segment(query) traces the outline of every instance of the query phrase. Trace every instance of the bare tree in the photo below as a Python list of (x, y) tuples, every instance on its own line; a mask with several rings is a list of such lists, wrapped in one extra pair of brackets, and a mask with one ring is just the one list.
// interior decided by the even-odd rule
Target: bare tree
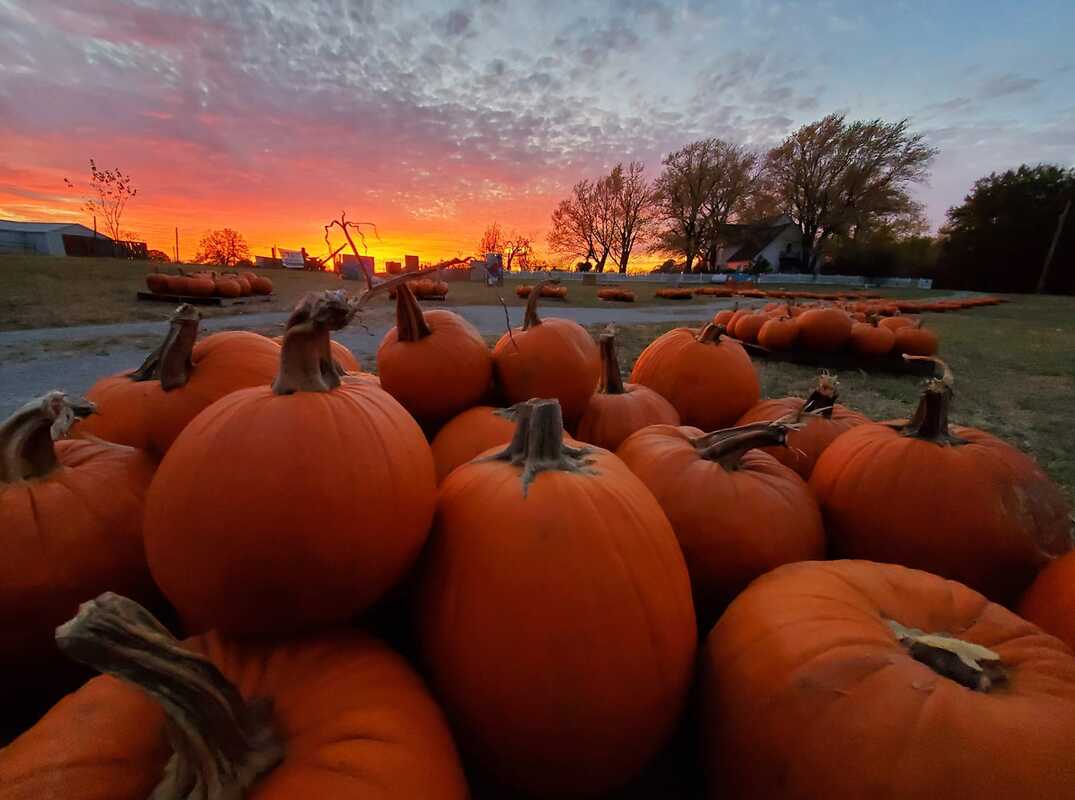
[(504, 236), (499, 223), (495, 222), (486, 227), (478, 244), (478, 251), (479, 255), (483, 256), (488, 253), (497, 253), (502, 254), (504, 250)]
[[(371, 228), (375, 236), (379, 241), (379, 234), (376, 224), (371, 222), (356, 222), (346, 220), (346, 211), (341, 211), (340, 217), (331, 221), (324, 226), (324, 238), (330, 252), (329, 261), (342, 247), (334, 251), (330, 238), (330, 230), (334, 227), (340, 228), (357, 261), (361, 264), (361, 258), (350, 231), (354, 231), (363, 245), (363, 253), (369, 252), (364, 232), (362, 231), (363, 226)], [(373, 289), (373, 280), (372, 271), (362, 270), (368, 289)]]
[(896, 213), (907, 205), (909, 185), (926, 179), (936, 150), (924, 144), (922, 135), (910, 133), (908, 119), (889, 124), (879, 119), (847, 123), (843, 115), (833, 114), (802, 127), (769, 152), (766, 162), (766, 172), (783, 206), (800, 228), (804, 263), (816, 274), (820, 271), (820, 257), (825, 241), (835, 235), (846, 235), (855, 227), (869, 225), (872, 220)]
[(602, 205), (597, 198), (601, 191), (593, 181), (585, 180), (575, 183), (570, 197), (560, 202), (552, 215), (552, 225), (548, 238), (549, 247), (554, 252), (570, 258), (580, 258), (595, 264), (594, 271), (603, 272), (611, 248), (612, 234), (608, 229), (607, 218), (602, 218)]
[(201, 238), (198, 251), (194, 259), (194, 263), (213, 264), (228, 267), (237, 265), (241, 261), (250, 260), (250, 251), (247, 242), (237, 231), (228, 228), (210, 231)]
[[(91, 172), (90, 181), (90, 190), (93, 195), (84, 199), (83, 211), (102, 218), (111, 238), (115, 241), (121, 240), (121, 220), (128, 202), (137, 195), (138, 189), (133, 186), (131, 177), (117, 168), (109, 170), (98, 170), (94, 158), (89, 158)], [(68, 188), (75, 189), (75, 184), (65, 177), (64, 182)]]
[(620, 273), (627, 273), (630, 255), (637, 244), (646, 244), (653, 234), (655, 224), (654, 193), (644, 174), (644, 165), (640, 162), (630, 162), (625, 169), (622, 164), (618, 164), (604, 181), (608, 187), (607, 195), (612, 210), (614, 246), (611, 253)]
[(532, 254), (533, 250), (530, 237), (513, 231), (502, 243), (502, 251), (505, 269), (511, 271), (513, 262), (523, 268)]
[(656, 241), (656, 249), (663, 252), (678, 252), (685, 256), (684, 272), (692, 271), (695, 258), (719, 238), (722, 227), (743, 202), (748, 193), (757, 159), (756, 155), (742, 147), (716, 138), (711, 138), (691, 143), (664, 158), (664, 170), (655, 183), (654, 189), (657, 211), (662, 227)]

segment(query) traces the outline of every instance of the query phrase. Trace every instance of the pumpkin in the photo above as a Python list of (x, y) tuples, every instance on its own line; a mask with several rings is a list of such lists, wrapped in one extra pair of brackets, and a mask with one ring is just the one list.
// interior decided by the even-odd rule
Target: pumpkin
[(937, 352), (939, 344), (938, 336), (931, 330), (924, 328), (920, 319), (917, 324), (900, 328), (895, 332), (894, 343), (894, 350), (898, 353), (919, 356), (933, 356)]
[(82, 600), (112, 587), (145, 600), (154, 596), (142, 546), (142, 520), (145, 495), (153, 475), (154, 463), (143, 452), (101, 441), (63, 440), (71, 425), (95, 412), (93, 404), (55, 390), (22, 406), (0, 426), (0, 561), (0, 661), (5, 691), (22, 682), (36, 682), (36, 666), (53, 664), (52, 630), (75, 611)]
[(689, 289), (677, 288), (663, 288), (655, 291), (655, 297), (661, 299), (684, 300), (690, 300), (693, 296), (693, 291)]
[(714, 316), (712, 322), (716, 325), (728, 326), (738, 310), (737, 308), (729, 308), (718, 311)]
[(807, 484), (797, 474), (757, 447), (785, 446), (790, 425), (766, 422), (705, 434), (696, 428), (655, 425), (639, 431), (625, 440), (616, 453), (653, 494), (670, 521), (681, 546), (691, 578), (693, 598), (700, 626), (706, 631), (725, 606), (756, 577), (784, 563), (825, 557), (825, 541), (820, 512)]
[(204, 274), (196, 274), (187, 278), (186, 293), (191, 296), (196, 297), (212, 297), (215, 291), (215, 282), (212, 277)]
[(241, 296), (242, 292), (242, 287), (238, 280), (230, 276), (216, 277), (215, 284), (215, 294), (224, 298), (236, 298)]
[(571, 426), (581, 417), (600, 380), (601, 360), (599, 349), (588, 332), (575, 321), (556, 318), (540, 319), (537, 312), (538, 300), (542, 293), (538, 291), (530, 294), (526, 308), (523, 325), (504, 334), (494, 347), (493, 358), (496, 376), (505, 399), (512, 404), (535, 398), (557, 398), (560, 402), (564, 418)]
[(952, 390), (952, 372), (944, 365), (944, 376), (927, 380), (918, 409), (910, 421), (860, 425), (840, 436), (820, 455), (809, 482), (820, 503), (835, 555), (895, 563), (926, 570), (965, 583), (999, 603), (1012, 604), (1047, 562), (1071, 549), (1069, 506), (1063, 493), (1028, 456), (981, 430), (947, 423)]
[(852, 322), (850, 318), (843, 310), (833, 307), (808, 309), (798, 316), (799, 332), (799, 342), (805, 349), (816, 352), (835, 352), (845, 347), (851, 336)]
[(466, 410), (449, 421), (438, 431), (431, 444), (438, 485), (454, 469), (493, 447), (507, 443), (512, 437), (515, 427), (516, 412), (515, 407), (503, 408), (481, 405)]
[(280, 370), (272, 385), (233, 392), (207, 408), (180, 435), (161, 463), (147, 499), (145, 533), (147, 557), (154, 579), (193, 632), (215, 627), (232, 634), (295, 630), (343, 622), (370, 605), (399, 580), (415, 559), (428, 533), (435, 500), (434, 469), (429, 447), (417, 423), (391, 396), (366, 380), (343, 383), (329, 355), (329, 331), (346, 326), (358, 308), (341, 291), (310, 294), (292, 312), (279, 354)]
[(838, 395), (838, 378), (823, 370), (819, 375), (815, 387), (807, 398), (789, 397), (762, 401), (741, 417), (735, 424), (741, 426), (759, 422), (784, 421), (796, 424), (788, 434), (787, 447), (764, 448), (767, 453), (808, 480), (819, 457), (830, 444), (845, 431), (869, 421), (866, 417), (836, 402)]
[(56, 642), (66, 654), (105, 673), (56, 705), (43, 720), (0, 753), (0, 799), (57, 797), (73, 800), (143, 800), (147, 797), (269, 800), (302, 797), (371, 799), (413, 797), (463, 800), (469, 793), (446, 721), (419, 678), (401, 658), (367, 634), (345, 630), (281, 641), (235, 641), (213, 634), (178, 643), (155, 618), (131, 600), (108, 593), (84, 604), (75, 618), (56, 630)]
[(679, 414), (683, 424), (707, 430), (713, 430), (728, 426), (758, 401), (760, 394), (758, 377), (749, 356), (739, 343), (722, 336), (723, 327), (708, 324), (699, 331), (687, 328), (678, 328), (665, 333), (647, 346), (639, 356), (630, 377), (631, 382), (649, 387), (670, 401)]
[(1035, 579), (1019, 603), (1018, 613), (1026, 619), (1062, 640), (1075, 651), (1075, 553), (1068, 553), (1049, 564)]
[(271, 295), (273, 291), (273, 284), (271, 279), (263, 276), (251, 274), (249, 277), (253, 293), (259, 295)]
[(410, 288), (404, 283), (397, 288), (397, 325), (385, 334), (377, 352), (378, 371), (383, 389), (397, 399), (422, 425), (436, 426), (479, 402), (491, 385), (493, 364), (489, 348), (473, 325), (453, 311), (439, 309), (423, 313)]
[(136, 370), (101, 379), (87, 392), (87, 399), (95, 404), (99, 413), (81, 423), (76, 432), (80, 436), (91, 436), (145, 450), (158, 459), (162, 457), (179, 434), (194, 417), (216, 400), (239, 389), (268, 384), (275, 374), (280, 350), (266, 337), (247, 332), (223, 332), (214, 334), (196, 343), (200, 315), (191, 305), (178, 306), (171, 318), (169, 331), (162, 343)]
[(964, 796), (979, 798), (1061, 798), (1070, 796), (1075, 776), (1075, 656), (1058, 640), (957, 582), (894, 565), (844, 561), (788, 564), (758, 579), (735, 600), (709, 635), (704, 656), (702, 722), (709, 797), (722, 799), (855, 800), (866, 797), (927, 798), (955, 779)]
[(892, 351), (896, 336), (892, 330), (879, 326), (875, 318), (872, 323), (866, 322), (853, 323), (849, 342), (851, 350), (861, 355), (875, 357), (887, 355)]
[[(340, 342), (334, 339), (330, 339), (329, 343), (331, 355), (336, 367), (338, 373), (342, 376), (349, 373), (358, 373), (362, 372), (360, 363), (357, 358), (349, 348)], [(280, 345), (283, 343), (284, 337), (283, 335), (271, 339), (275, 344)]]
[(462, 748), (516, 795), (555, 797), (598, 794), (628, 781), (662, 745), (674, 728), (690, 684), (696, 639), (688, 574), (670, 525), (652, 495), (615, 455), (597, 448), (566, 446), (557, 402), (539, 400), (520, 406), (518, 428), (511, 443), (452, 471), (439, 490), (436, 521), (418, 579), (418, 637), (432, 682), (452, 721)]
[(169, 285), (168, 276), (164, 274), (154, 272), (146, 274), (146, 283), (147, 287), (152, 293), (159, 294), (164, 294), (169, 292)]
[(240, 296), (249, 296), (252, 292), (251, 285), (248, 278), (243, 273), (232, 272), (227, 275), (240, 285)]
[(674, 407), (661, 395), (645, 386), (623, 382), (616, 354), (614, 333), (605, 333), (600, 336), (599, 341), (603, 364), (602, 383), (598, 393), (593, 396), (578, 425), (577, 439), (610, 450), (615, 450), (623, 440), (636, 431), (651, 425), (679, 425), (679, 416)]
[(761, 329), (769, 319), (768, 315), (761, 313), (752, 313), (741, 317), (736, 323), (733, 335), (739, 340), (751, 343), (757, 342), (757, 338)]
[(799, 328), (797, 320), (786, 316), (784, 317), (768, 319), (759, 330), (757, 336), (757, 343), (769, 350), (781, 351), (791, 349), (798, 338)]
[(894, 333), (900, 329), (906, 327), (914, 326), (915, 321), (909, 317), (899, 316), (888, 316), (878, 321), (878, 326), (890, 330)]

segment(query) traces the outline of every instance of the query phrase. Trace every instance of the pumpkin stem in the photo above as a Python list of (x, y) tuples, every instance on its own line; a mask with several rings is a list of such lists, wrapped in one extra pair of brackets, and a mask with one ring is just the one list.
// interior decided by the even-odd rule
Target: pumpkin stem
[(527, 301), (522, 328), (525, 331), (542, 323), (537, 313), (537, 308), (540, 297), (541, 289), (550, 282), (544, 281), (532, 287)]
[(422, 311), (411, 289), (405, 282), (398, 286), (396, 293), (397, 332), (399, 341), (413, 342), (429, 336), (432, 332), (425, 319)]
[(707, 323), (701, 330), (696, 338), (699, 343), (713, 343), (718, 342), (720, 337), (726, 332), (726, 326), (722, 324)]
[(181, 304), (173, 313), (169, 320), (170, 324), (169, 330), (161, 344), (147, 356), (141, 366), (127, 376), (135, 382), (158, 380), (164, 392), (185, 386), (189, 380), (193, 369), (192, 352), (197, 337), (200, 319), (200, 313), (190, 304)]
[(23, 405), (0, 425), (0, 483), (11, 483), (45, 477), (59, 466), (53, 442), (64, 437), (75, 422), (95, 412), (96, 406), (88, 400), (69, 397), (61, 391), (54, 390)]
[(616, 351), (615, 336), (611, 333), (604, 333), (599, 336), (599, 342), (602, 359), (602, 381), (601, 392), (608, 394), (624, 394), (625, 390), (618, 362)]
[(902, 435), (936, 443), (943, 446), (955, 446), (966, 444), (965, 440), (951, 433), (948, 426), (948, 415), (953, 392), (954, 376), (948, 365), (939, 358), (932, 356), (914, 356), (906, 354), (902, 357), (906, 360), (930, 361), (942, 368), (942, 377), (934, 377), (926, 380), (917, 409), (908, 423), (900, 428)]
[(727, 470), (736, 470), (744, 453), (752, 449), (777, 445), (786, 446), (788, 433), (802, 428), (803, 424), (783, 421), (765, 421), (716, 431), (690, 440), (702, 458), (718, 463)]
[(590, 447), (573, 448), (563, 443), (564, 434), (561, 409), (558, 400), (534, 399), (517, 405), (517, 424), (512, 440), (504, 450), (482, 460), (506, 461), (522, 468), (522, 478), (523, 497), (527, 496), (530, 485), (541, 472), (556, 471), (597, 474), (589, 467), (593, 460), (586, 457), (594, 451)]
[(174, 752), (149, 800), (237, 800), (263, 774), (272, 769), (283, 757), (283, 749), (273, 730), (271, 702), (263, 699), (247, 702), (211, 661), (184, 648), (156, 618), (133, 600), (110, 592), (82, 604), (75, 617), (57, 628), (55, 636), (59, 648), (70, 658), (142, 689), (164, 708), (167, 735)]
[(281, 366), (272, 386), (274, 394), (283, 395), (299, 392), (329, 392), (341, 384), (339, 371), (331, 355), (329, 332), (344, 328), (356, 313), (357, 307), (342, 290), (309, 293), (295, 308), (288, 321), (281, 349)]
[(952, 636), (946, 633), (926, 633), (918, 629), (908, 628), (893, 620), (885, 619), (887, 624), (895, 637), (908, 651), (912, 658), (928, 667), (940, 676), (952, 680), (973, 691), (988, 692), (998, 683), (1007, 680), (1007, 673), (997, 653), (982, 646)]
[(838, 377), (826, 371), (821, 371), (818, 376), (817, 386), (804, 402), (798, 416), (801, 420), (802, 415), (811, 414), (830, 419), (832, 415), (834, 405), (838, 397)]

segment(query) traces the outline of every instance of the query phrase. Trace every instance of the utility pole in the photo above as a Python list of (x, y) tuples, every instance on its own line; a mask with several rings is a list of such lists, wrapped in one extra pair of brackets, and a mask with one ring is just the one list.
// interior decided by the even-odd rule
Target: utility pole
[(178, 228), (176, 225), (175, 230), (175, 263), (178, 264), (179, 262), (179, 247)]
[(1061, 235), (1066, 218), (1071, 208), (1072, 200), (1069, 198), (1066, 202), (1058, 220), (1056, 228), (1040, 274), (1036, 290), (1039, 294), (1044, 291), (1050, 266), (1059, 240)]

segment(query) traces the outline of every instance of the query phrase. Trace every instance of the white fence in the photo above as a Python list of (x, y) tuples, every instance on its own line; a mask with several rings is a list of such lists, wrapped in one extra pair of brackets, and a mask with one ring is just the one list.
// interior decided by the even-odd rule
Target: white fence
[[(749, 285), (751, 281), (729, 281), (727, 274), (651, 274), (647, 273), (621, 274), (617, 272), (589, 273), (562, 271), (540, 271), (536, 272), (504, 272), (505, 279), (511, 281), (539, 282), (543, 280), (554, 279), (564, 282), (580, 282), (589, 277), (599, 284), (644, 283), (661, 283), (675, 285), (685, 284), (734, 283)], [(850, 286), (931, 289), (932, 279), (894, 278), (869, 279), (861, 276), (827, 275), (816, 276), (808, 274), (782, 273), (770, 273), (757, 276), (754, 280), (759, 284), (829, 285)]]

